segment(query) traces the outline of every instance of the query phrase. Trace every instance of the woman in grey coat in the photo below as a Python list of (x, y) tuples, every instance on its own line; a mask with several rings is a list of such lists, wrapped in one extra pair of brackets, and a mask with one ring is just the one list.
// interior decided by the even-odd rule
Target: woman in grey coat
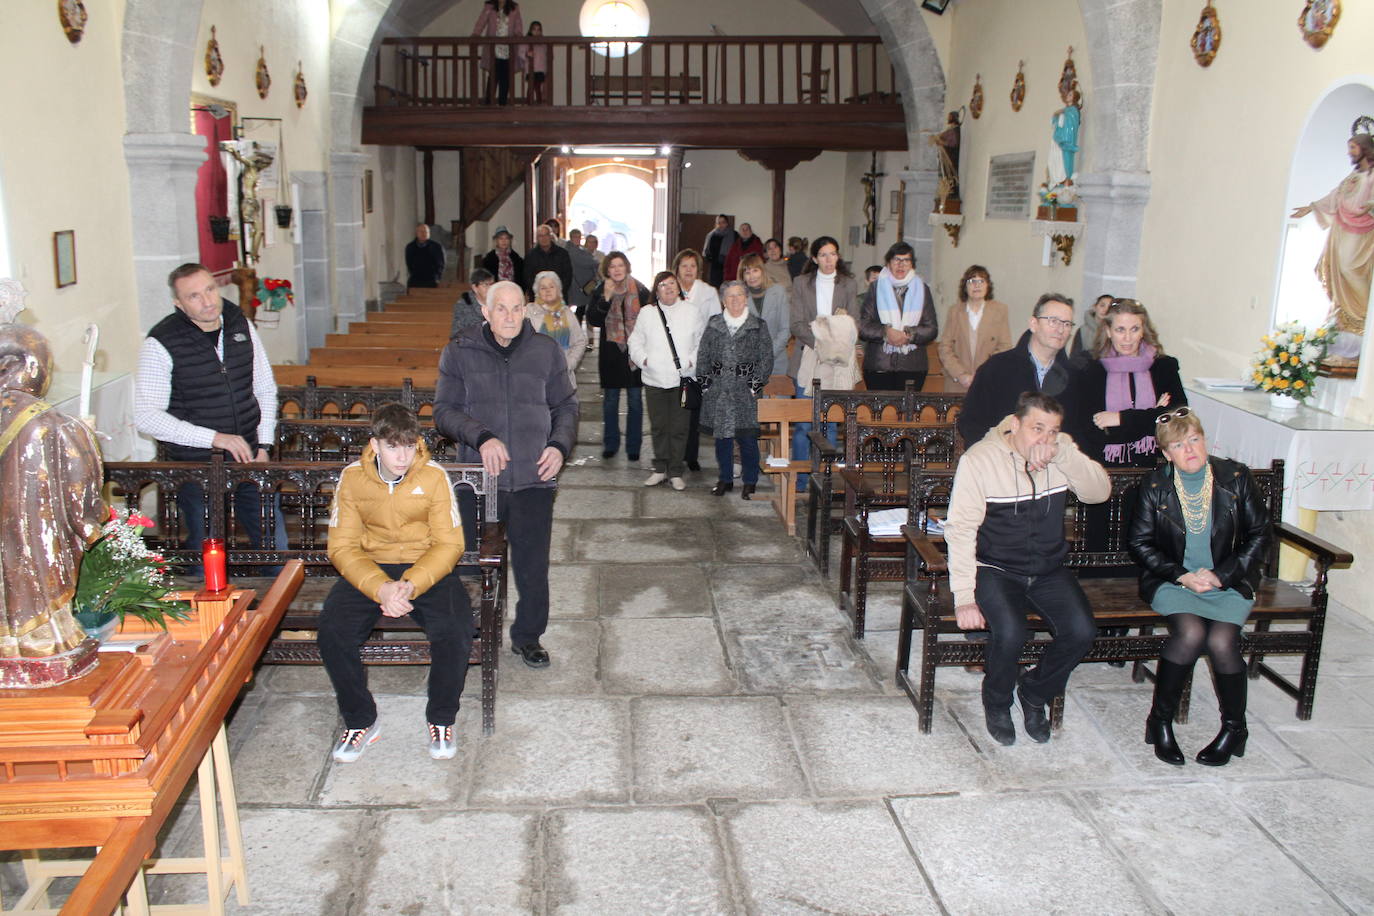
[(709, 320), (699, 345), (696, 367), (703, 394), (700, 416), (701, 428), (714, 436), (720, 477), (711, 492), (718, 497), (733, 489), (733, 458), (735, 441), (739, 443), (742, 468), (742, 499), (749, 500), (755, 492), (760, 470), (758, 440), (757, 399), (770, 377), (773, 366), (773, 347), (767, 324), (749, 310), (745, 284), (732, 280), (721, 288), (723, 311)]

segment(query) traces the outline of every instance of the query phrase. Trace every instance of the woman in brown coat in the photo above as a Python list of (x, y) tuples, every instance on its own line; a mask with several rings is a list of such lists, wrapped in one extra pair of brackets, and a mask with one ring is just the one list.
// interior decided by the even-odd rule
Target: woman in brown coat
[(1016, 343), (1010, 336), (1007, 305), (993, 299), (993, 285), (987, 269), (980, 265), (971, 265), (961, 278), (958, 296), (960, 301), (951, 308), (945, 321), (944, 332), (936, 344), (947, 383), (947, 391), (967, 391), (976, 370), (992, 355), (1009, 349)]

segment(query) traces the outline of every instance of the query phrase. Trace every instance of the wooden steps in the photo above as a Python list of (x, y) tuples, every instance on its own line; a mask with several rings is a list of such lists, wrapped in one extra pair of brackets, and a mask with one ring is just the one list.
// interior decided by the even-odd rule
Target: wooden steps
[(374, 347), (366, 348), (317, 348), (312, 350), (309, 365), (320, 367), (362, 367), (366, 366), (412, 368), (428, 368), (437, 366), (440, 345), (426, 348), (415, 347), (405, 348)]
[(438, 360), (436, 351), (429, 367), (410, 369), (397, 366), (376, 366), (358, 365), (347, 367), (304, 365), (277, 365), (272, 367), (276, 382), (279, 386), (304, 386), (309, 375), (315, 377), (318, 384), (324, 386), (400, 387), (408, 377), (416, 388), (432, 388), (436, 386), (438, 375)]

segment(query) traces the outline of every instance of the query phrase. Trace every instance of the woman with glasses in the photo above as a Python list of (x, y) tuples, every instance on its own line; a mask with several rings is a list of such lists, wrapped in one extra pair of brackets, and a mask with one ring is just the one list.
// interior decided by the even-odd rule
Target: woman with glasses
[(644, 482), (644, 486), (656, 486), (667, 479), (674, 490), (684, 490), (685, 448), (691, 413), (681, 402), (683, 380), (695, 377), (697, 351), (702, 331), (701, 318), (694, 306), (681, 300), (678, 282), (673, 272), (663, 271), (654, 278), (653, 303), (642, 311), (629, 340), (629, 358), (641, 368), (654, 448), (653, 472)]
[(1154, 467), (1159, 461), (1154, 422), (1169, 408), (1187, 404), (1187, 397), (1180, 378), (1177, 360), (1165, 354), (1146, 308), (1134, 299), (1114, 299), (1106, 311), (1091, 352), (1093, 358), (1080, 367), (1075, 379), (1078, 437), (1085, 452), (1108, 467)]
[(885, 265), (865, 295), (859, 317), (859, 336), (865, 345), (863, 376), (868, 390), (902, 390), (908, 382), (918, 391), (922, 389), (928, 370), (926, 347), (938, 335), (938, 323), (929, 286), (915, 272), (915, 251), (907, 242), (897, 242), (885, 254)]
[(1205, 650), (1210, 660), (1222, 724), (1216, 738), (1195, 756), (1198, 763), (1210, 766), (1226, 765), (1232, 756), (1243, 757), (1248, 736), (1246, 721), (1247, 673), (1239, 647), (1240, 631), (1252, 607), (1261, 572), (1269, 530), (1269, 513), (1247, 466), (1227, 459), (1209, 457), (1204, 430), (1197, 415), (1185, 407), (1159, 415), (1155, 435), (1167, 462), (1142, 483), (1128, 537), (1129, 550), (1140, 567), (1140, 596), (1167, 619), (1169, 634), (1158, 665), (1152, 706), (1147, 719), (1145, 738), (1162, 762), (1183, 766), (1184, 756), (1173, 735), (1172, 720), (1196, 661)]
[(625, 436), (627, 456), (631, 462), (639, 460), (642, 436), (642, 381), (639, 367), (632, 363), (628, 348), (628, 341), (636, 326), (641, 309), (650, 302), (650, 291), (630, 275), (630, 263), (623, 253), (612, 250), (601, 263), (600, 273), (603, 282), (593, 291), (587, 313), (588, 325), (602, 328), (598, 367), (603, 396), (603, 458), (613, 458), (620, 446), (619, 408), (621, 388), (626, 390), (628, 403)]
[(977, 369), (992, 355), (1010, 349), (1014, 342), (1010, 338), (1007, 306), (993, 298), (993, 284), (986, 268), (976, 264), (967, 269), (960, 281), (959, 302), (951, 308), (947, 316), (945, 329), (937, 344), (942, 370), (946, 379), (946, 391), (967, 391)]

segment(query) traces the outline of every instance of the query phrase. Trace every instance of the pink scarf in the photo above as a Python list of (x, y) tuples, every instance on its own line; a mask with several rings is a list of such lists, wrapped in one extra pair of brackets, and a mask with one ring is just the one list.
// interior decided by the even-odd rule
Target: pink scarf
[[(1149, 370), (1155, 359), (1155, 349), (1142, 341), (1137, 356), (1112, 355), (1102, 357), (1100, 361), (1107, 373), (1105, 410), (1116, 412), (1133, 409), (1149, 410), (1155, 408), (1157, 400)], [(1104, 450), (1104, 457), (1109, 463), (1118, 464), (1126, 463), (1134, 454), (1152, 454), (1158, 449), (1154, 435), (1147, 435), (1132, 443), (1108, 444)], [(1131, 379), (1134, 380), (1135, 396), (1133, 401), (1131, 395)]]

